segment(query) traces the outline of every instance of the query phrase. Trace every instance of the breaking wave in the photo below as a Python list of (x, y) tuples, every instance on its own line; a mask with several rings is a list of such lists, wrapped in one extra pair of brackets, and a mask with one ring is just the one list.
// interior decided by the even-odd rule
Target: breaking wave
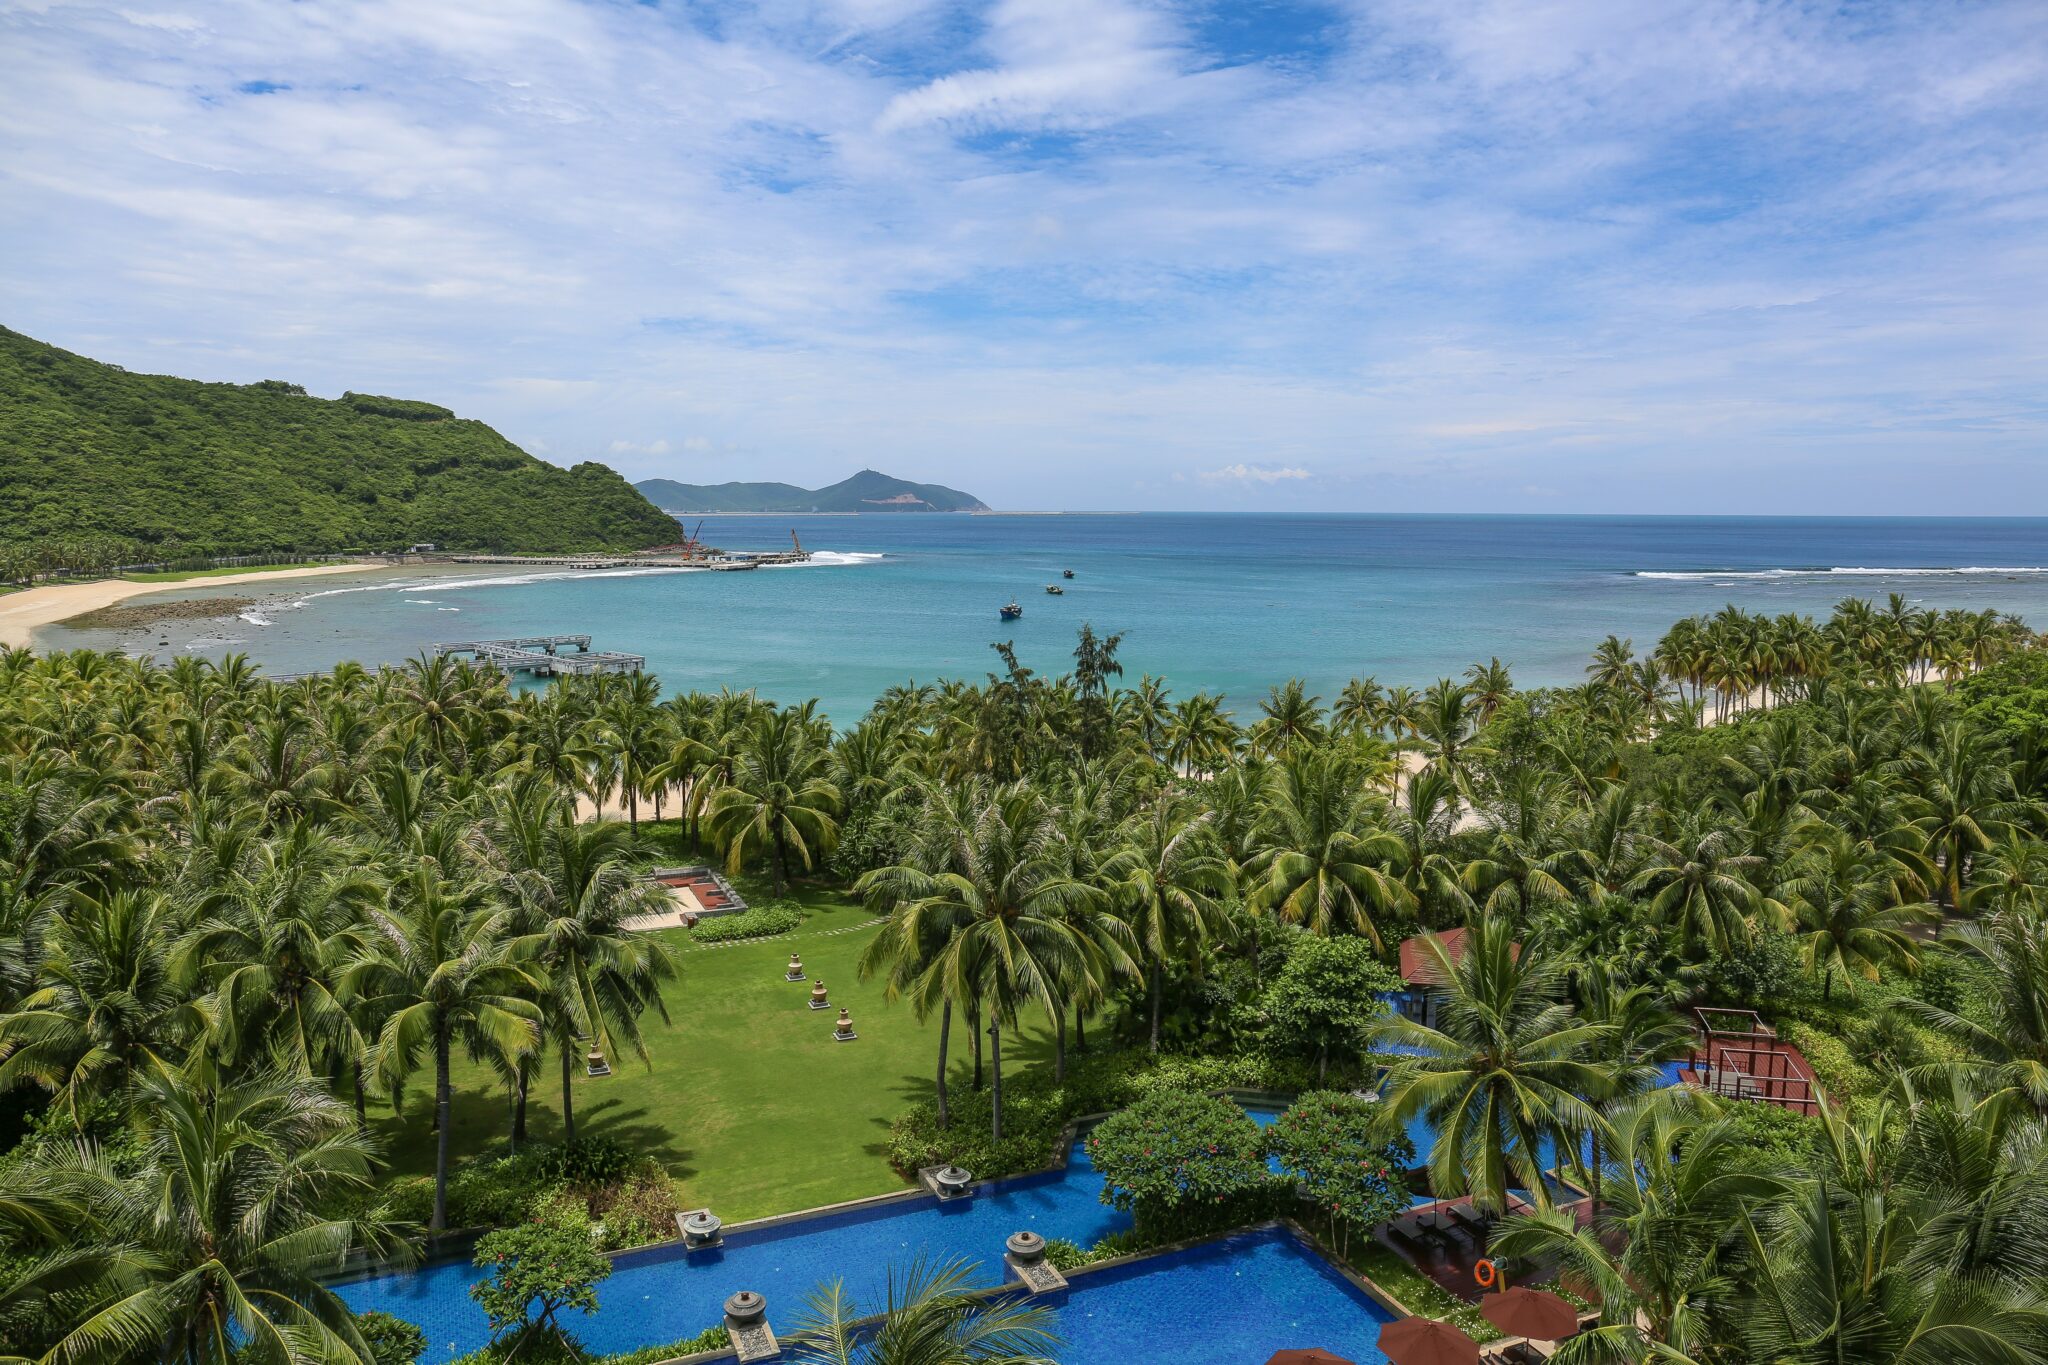
[(1986, 577), (2048, 574), (2048, 567), (2036, 566), (1884, 567), (1838, 566), (1818, 568), (1778, 568), (1748, 571), (1733, 570), (1691, 571), (1635, 571), (1631, 576), (1644, 579), (1672, 581), (1693, 581), (1758, 580), (1833, 577), (1920, 577), (1965, 576)]

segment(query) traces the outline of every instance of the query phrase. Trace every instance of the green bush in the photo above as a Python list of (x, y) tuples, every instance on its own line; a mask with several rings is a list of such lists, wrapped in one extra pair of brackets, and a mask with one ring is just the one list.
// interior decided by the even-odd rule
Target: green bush
[(1730, 1154), (1730, 1169), (1744, 1173), (1765, 1174), (1792, 1170), (1809, 1171), (1820, 1157), (1823, 1142), (1822, 1121), (1817, 1115), (1806, 1115), (1774, 1105), (1761, 1103), (1738, 1103), (1727, 1106), (1722, 1119), (1736, 1130), (1737, 1139), (1723, 1150)]
[(371, 1349), (375, 1365), (413, 1365), (425, 1350), (427, 1343), (425, 1332), (412, 1322), (383, 1312), (371, 1311), (356, 1316), (357, 1329)]
[(1780, 1036), (1797, 1048), (1805, 1056), (1822, 1088), (1830, 1099), (1846, 1104), (1880, 1092), (1885, 1084), (1875, 1071), (1857, 1060), (1844, 1040), (1806, 1023), (1787, 1021), (1780, 1026)]
[(903, 1114), (892, 1127), (885, 1151), (893, 1166), (907, 1175), (929, 1165), (956, 1163), (986, 1178), (1041, 1169), (1061, 1154), (1056, 1150), (1064, 1127), (1073, 1119), (1122, 1109), (1152, 1093), (1240, 1088), (1292, 1093), (1310, 1086), (1311, 1069), (1302, 1062), (1254, 1056), (1151, 1055), (1140, 1050), (1122, 1050), (1071, 1059), (1065, 1083), (1055, 1085), (1048, 1070), (1037, 1069), (1005, 1083), (1004, 1138), (999, 1144), (990, 1138), (990, 1093), (953, 1087), (951, 1126), (938, 1128), (935, 1104), (924, 1101)]
[(792, 931), (802, 923), (803, 911), (790, 902), (772, 902), (735, 914), (715, 916), (702, 919), (689, 931), (695, 941), (702, 943), (725, 942), (774, 936)]
[(1244, 1222), (1247, 1201), (1273, 1193), (1276, 1180), (1265, 1164), (1265, 1139), (1255, 1122), (1234, 1102), (1197, 1092), (1161, 1091), (1102, 1121), (1087, 1138), (1087, 1151), (1104, 1178), (1102, 1202), (1133, 1214), (1136, 1226), (1148, 1236), (1186, 1236)]

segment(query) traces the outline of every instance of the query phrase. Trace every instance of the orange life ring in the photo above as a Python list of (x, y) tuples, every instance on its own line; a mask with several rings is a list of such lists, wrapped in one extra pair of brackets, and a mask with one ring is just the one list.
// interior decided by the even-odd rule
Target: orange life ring
[(1494, 1262), (1489, 1259), (1481, 1258), (1475, 1263), (1473, 1272), (1476, 1281), (1482, 1289), (1492, 1289), (1498, 1281), (1499, 1276)]

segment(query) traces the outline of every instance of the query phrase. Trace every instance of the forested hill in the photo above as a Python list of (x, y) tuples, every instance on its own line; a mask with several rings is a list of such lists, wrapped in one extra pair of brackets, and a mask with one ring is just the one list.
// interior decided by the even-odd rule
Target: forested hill
[(193, 553), (236, 553), (275, 549), (379, 549), (430, 541), (446, 548), (533, 552), (638, 548), (677, 540), (677, 527), (615, 471), (593, 461), (566, 470), (530, 456), (485, 424), (428, 403), (352, 393), (327, 401), (279, 380), (238, 386), (130, 373), (0, 328), (0, 542), (86, 535), (118, 537)]
[(924, 512), (989, 511), (986, 505), (973, 495), (940, 485), (915, 483), (870, 470), (864, 470), (838, 483), (814, 490), (776, 482), (733, 482), (710, 485), (685, 484), (663, 478), (640, 481), (635, 487), (660, 507), (673, 512), (792, 513)]

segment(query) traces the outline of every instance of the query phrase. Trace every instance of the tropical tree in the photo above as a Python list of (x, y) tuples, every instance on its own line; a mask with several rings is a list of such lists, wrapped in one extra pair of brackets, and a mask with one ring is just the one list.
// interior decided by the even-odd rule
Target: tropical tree
[(1209, 815), (1185, 798), (1163, 797), (1131, 818), (1122, 828), (1118, 845), (1100, 870), (1113, 904), (1129, 925), (1147, 976), (1150, 1019), (1150, 1051), (1159, 1051), (1165, 971), (1169, 965), (1199, 966), (1209, 946), (1228, 930), (1221, 900), (1231, 886), (1228, 865), (1214, 848)]
[(536, 965), (516, 958), (509, 934), (514, 909), (493, 898), (489, 884), (478, 878), (445, 872), (434, 860), (421, 858), (392, 887), (388, 903), (370, 911), (368, 940), (343, 973), (344, 990), (361, 998), (385, 1020), (372, 1052), (375, 1074), (396, 1093), (427, 1055), (434, 1064), (436, 1146), (434, 1199), (430, 1228), (437, 1233), (446, 1227), (452, 1055), (458, 1041), (478, 1057), (511, 1060), (538, 1047), (538, 1000), (550, 985)]
[(1353, 766), (1343, 757), (1327, 753), (1302, 754), (1274, 767), (1269, 776), (1249, 895), (1252, 905), (1319, 934), (1359, 933), (1383, 949), (1380, 919), (1413, 910), (1413, 896), (1399, 879), (1405, 844), (1379, 823), (1383, 807), (1355, 781)]
[(807, 871), (831, 846), (838, 832), (839, 793), (829, 777), (830, 758), (795, 712), (757, 712), (737, 737), (732, 773), (712, 798), (705, 829), (712, 840), (725, 849), (729, 872), (738, 872), (748, 857), (767, 852), (773, 891), (779, 896), (787, 886), (792, 858)]
[(935, 1265), (921, 1259), (904, 1268), (890, 1270), (880, 1303), (859, 1304), (848, 1296), (840, 1279), (812, 1293), (787, 1348), (799, 1365), (1055, 1365), (1052, 1355), (1060, 1345), (1050, 1310), (1018, 1296), (982, 1296), (972, 1266), (964, 1260)]
[(1438, 996), (1435, 1027), (1398, 1015), (1386, 1015), (1372, 1024), (1370, 1039), (1393, 1054), (1386, 1104), (1390, 1126), (1420, 1114), (1429, 1118), (1437, 1134), (1428, 1164), (1432, 1190), (1439, 1198), (1469, 1194), (1479, 1208), (1505, 1210), (1510, 1190), (1528, 1191), (1541, 1207), (1551, 1203), (1545, 1168), (1562, 1160), (1577, 1162), (1578, 1138), (1603, 1122), (1594, 1105), (1613, 1088), (1613, 1078), (1594, 1058), (1612, 1028), (1580, 1019), (1565, 998), (1566, 966), (1537, 947), (1517, 944), (1506, 921), (1489, 917), (1470, 927), (1457, 956), (1433, 934), (1422, 941)]

